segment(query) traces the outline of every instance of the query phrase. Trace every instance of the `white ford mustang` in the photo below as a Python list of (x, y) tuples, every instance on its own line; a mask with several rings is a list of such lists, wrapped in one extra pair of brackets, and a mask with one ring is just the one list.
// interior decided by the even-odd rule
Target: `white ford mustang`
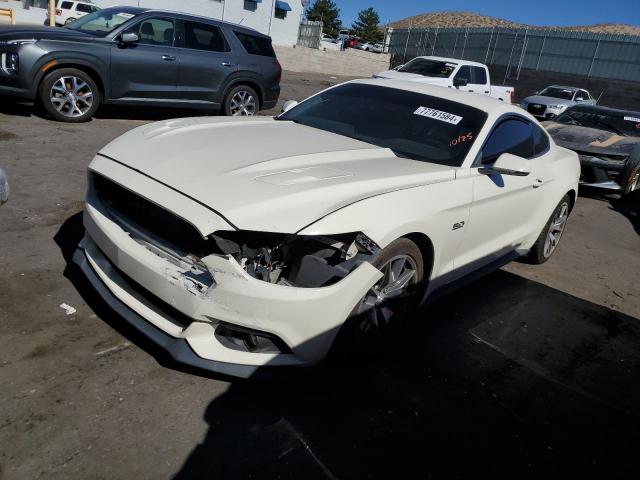
[(533, 263), (544, 263), (554, 252), (576, 198), (580, 168), (577, 154), (559, 147), (527, 112), (491, 98), (412, 82), (373, 79), (353, 81), (330, 88), (272, 118), (192, 118), (164, 121), (136, 128), (104, 147), (89, 165), (89, 183), (84, 220), (86, 235), (74, 257), (98, 292), (126, 320), (172, 354), (178, 361), (231, 375), (249, 376), (262, 366), (297, 366), (318, 363), (335, 345), (355, 354), (373, 349), (406, 310), (462, 278), (524, 255)]

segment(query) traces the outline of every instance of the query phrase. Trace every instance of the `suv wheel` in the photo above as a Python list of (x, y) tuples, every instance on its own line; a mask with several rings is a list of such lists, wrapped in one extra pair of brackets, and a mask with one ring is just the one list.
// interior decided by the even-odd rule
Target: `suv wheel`
[(68, 68), (54, 71), (45, 77), (41, 84), (39, 95), (43, 106), (54, 119), (60, 121), (77, 123), (89, 120), (97, 109), (100, 103), (100, 93), (95, 83), (90, 76), (80, 70)]
[(224, 113), (228, 116), (253, 116), (259, 111), (259, 99), (257, 93), (251, 87), (244, 85), (238, 85), (230, 90), (225, 99), (224, 106)]

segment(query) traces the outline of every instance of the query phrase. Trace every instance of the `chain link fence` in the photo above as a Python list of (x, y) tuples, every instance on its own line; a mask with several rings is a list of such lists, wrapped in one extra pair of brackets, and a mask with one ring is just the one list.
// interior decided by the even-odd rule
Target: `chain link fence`
[(389, 49), (393, 66), (404, 63), (415, 56), (432, 55), (470, 60), (506, 68), (504, 78), (519, 78), (521, 69), (552, 72), (591, 77), (640, 82), (640, 36), (622, 35), (560, 30), (491, 28), (417, 28), (413, 29), (393, 29), (390, 33)]

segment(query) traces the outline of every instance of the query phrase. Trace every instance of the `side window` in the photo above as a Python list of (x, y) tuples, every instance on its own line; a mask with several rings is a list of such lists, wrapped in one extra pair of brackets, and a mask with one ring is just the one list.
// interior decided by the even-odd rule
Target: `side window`
[(234, 33), (245, 49), (247, 53), (252, 54), (270, 57), (276, 57), (274, 50), (268, 37), (261, 37), (245, 33), (234, 31)]
[(486, 71), (484, 68), (480, 67), (472, 67), (472, 74), (473, 72), (472, 82), (473, 84), (486, 85), (487, 83), (487, 78)]
[(471, 83), (471, 70), (469, 66), (465, 65), (466, 66), (462, 66), (456, 74), (454, 79), (463, 79), (467, 81), (467, 83)]
[(254, 12), (257, 10), (257, 6), (258, 0), (244, 0), (244, 7), (243, 5), (244, 10), (246, 10)]
[(226, 52), (230, 50), (222, 31), (218, 27), (213, 25), (190, 21), (184, 21), (185, 48), (221, 52)]
[(492, 164), (502, 153), (510, 153), (525, 158), (531, 158), (534, 154), (533, 147), (532, 128), (531, 124), (527, 122), (514, 119), (507, 119), (498, 125), (491, 134), (484, 146), (482, 152), (482, 164)]
[(174, 35), (174, 24), (172, 20), (164, 18), (152, 18), (150, 19), (146, 19), (131, 28), (127, 31), (137, 33), (139, 37), (139, 44), (171, 46), (173, 45)]
[(589, 95), (586, 91), (582, 90), (579, 90), (576, 96), (576, 100), (585, 101), (590, 99)]
[(61, 1), (60, 8), (63, 9), (68, 10), (72, 10), (73, 8), (73, 2), (69, 1), (63, 1), (62, 3)]
[(539, 155), (545, 152), (549, 149), (549, 141), (548, 137), (539, 126), (535, 125), (531, 126), (533, 137), (533, 141), (534, 155)]
[(91, 13), (93, 10), (92, 6), (84, 4), (80, 4), (80, 3), (76, 5), (76, 11), (84, 13)]

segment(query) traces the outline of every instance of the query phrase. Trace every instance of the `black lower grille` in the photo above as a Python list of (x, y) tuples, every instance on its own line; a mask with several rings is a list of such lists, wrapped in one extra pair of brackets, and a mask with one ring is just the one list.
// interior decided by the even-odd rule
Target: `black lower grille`
[(532, 103), (533, 104), (529, 104), (527, 109), (530, 114), (534, 115), (543, 115), (546, 110), (546, 105), (544, 105)]
[(200, 258), (213, 253), (220, 253), (214, 241), (202, 237), (195, 227), (178, 216), (106, 178), (97, 174), (92, 175), (94, 189), (101, 203), (109, 210), (122, 217), (137, 228), (159, 239), (163, 242), (186, 254), (190, 254)]

